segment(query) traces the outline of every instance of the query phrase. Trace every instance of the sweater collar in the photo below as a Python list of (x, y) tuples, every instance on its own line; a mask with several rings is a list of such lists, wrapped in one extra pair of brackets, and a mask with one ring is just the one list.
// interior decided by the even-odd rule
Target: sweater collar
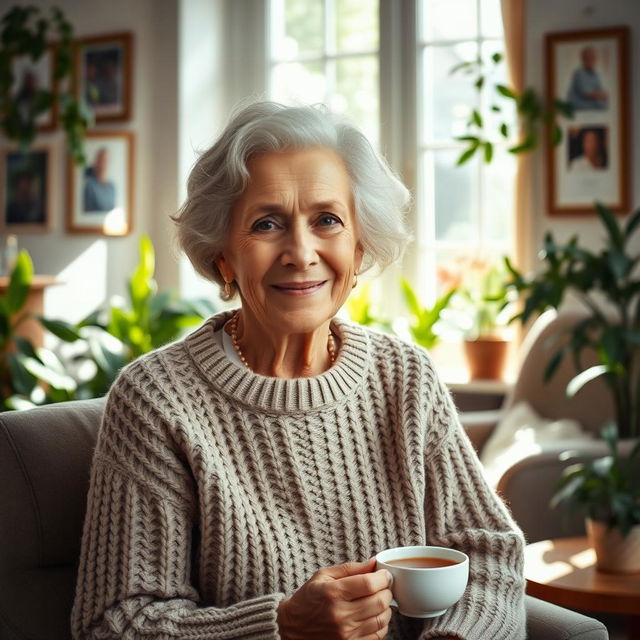
[(262, 376), (231, 362), (214, 336), (214, 332), (222, 327), (236, 311), (232, 310), (216, 314), (185, 339), (186, 348), (196, 364), (214, 387), (243, 404), (256, 409), (285, 413), (315, 409), (334, 403), (353, 392), (365, 377), (370, 358), (368, 336), (363, 328), (334, 317), (332, 327), (339, 338), (341, 345), (336, 361), (329, 370), (316, 377), (288, 379)]

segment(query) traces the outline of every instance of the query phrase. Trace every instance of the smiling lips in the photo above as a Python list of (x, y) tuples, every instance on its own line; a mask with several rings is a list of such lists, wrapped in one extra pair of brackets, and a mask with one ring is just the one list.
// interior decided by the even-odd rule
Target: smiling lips
[(323, 287), (328, 281), (325, 280), (321, 281), (292, 282), (270, 285), (276, 290), (287, 295), (294, 296), (304, 296), (314, 293)]

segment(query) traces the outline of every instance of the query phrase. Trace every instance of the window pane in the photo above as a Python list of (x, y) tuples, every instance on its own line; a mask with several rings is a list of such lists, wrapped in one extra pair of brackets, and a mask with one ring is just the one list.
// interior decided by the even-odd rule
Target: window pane
[(276, 65), (273, 69), (272, 76), (271, 94), (273, 99), (286, 104), (299, 103), (313, 103), (324, 102), (326, 93), (326, 82), (323, 64), (319, 62), (311, 62), (309, 63), (288, 63)]
[(453, 74), (449, 73), (453, 67), (461, 62), (477, 59), (477, 44), (473, 42), (465, 42), (451, 46), (440, 46), (426, 47), (424, 51), (422, 79), (424, 102), (422, 111), (424, 119), (423, 128), (423, 143), (434, 140), (451, 141), (455, 136), (464, 134), (471, 109), (479, 105), (479, 98), (473, 84), (473, 77), (460, 72)]
[(476, 158), (459, 167), (454, 164), (459, 154), (459, 150), (439, 150), (432, 152), (433, 158), (434, 173), (433, 177), (435, 210), (435, 229), (436, 241), (456, 243), (473, 243), (479, 240), (476, 228), (477, 220), (478, 166)]
[(481, 14), (481, 32), (483, 37), (492, 37), (503, 38), (503, 24), (502, 22), (500, 0), (481, 0), (480, 12)]
[(421, 32), (423, 41), (465, 39), (476, 37), (477, 33), (477, 7), (476, 0), (423, 0), (421, 4)]
[(378, 80), (378, 58), (373, 56), (357, 57), (336, 60), (336, 92), (331, 98), (330, 108), (337, 112), (346, 112), (351, 116), (373, 144), (377, 147), (379, 138), (379, 103)]
[(483, 219), (484, 239), (488, 245), (497, 245), (508, 251), (512, 241), (513, 223), (515, 173), (516, 169), (516, 157), (503, 149), (499, 149), (495, 154), (491, 164), (483, 166), (484, 178)]
[(272, 50), (273, 57), (278, 60), (292, 60), (301, 55), (319, 55), (323, 53), (324, 31), (324, 5), (323, 0), (284, 0), (280, 0), (273, 3), (272, 10), (273, 39)]
[(377, 50), (379, 43), (379, 9), (377, 0), (336, 0), (335, 7), (335, 41), (338, 52), (363, 51)]

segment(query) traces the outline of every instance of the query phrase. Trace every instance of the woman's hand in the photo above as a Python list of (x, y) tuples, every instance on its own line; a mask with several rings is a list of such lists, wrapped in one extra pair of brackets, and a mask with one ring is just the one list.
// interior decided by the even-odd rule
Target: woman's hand
[(390, 605), (392, 594), (389, 588), (389, 573), (385, 570), (373, 571), (375, 567), (375, 558), (361, 563), (348, 563), (320, 569), (297, 591), (287, 600), (282, 601), (278, 609), (278, 624), (282, 640), (317, 639), (353, 640), (357, 639), (380, 640), (386, 636), (391, 615)]

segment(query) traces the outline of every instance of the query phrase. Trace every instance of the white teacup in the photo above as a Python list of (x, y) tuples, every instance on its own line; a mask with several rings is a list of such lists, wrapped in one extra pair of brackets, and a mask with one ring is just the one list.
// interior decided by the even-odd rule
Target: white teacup
[[(393, 575), (393, 581), (391, 588), (394, 598), (391, 605), (396, 606), (401, 614), (417, 618), (429, 618), (441, 615), (461, 598), (467, 586), (469, 569), (469, 559), (467, 555), (455, 549), (433, 546), (409, 546), (388, 549), (377, 554), (377, 569), (386, 569)], [(431, 558), (452, 564), (428, 568), (414, 566), (420, 564), (427, 564), (426, 558)], [(410, 559), (417, 559), (413, 564)]]

